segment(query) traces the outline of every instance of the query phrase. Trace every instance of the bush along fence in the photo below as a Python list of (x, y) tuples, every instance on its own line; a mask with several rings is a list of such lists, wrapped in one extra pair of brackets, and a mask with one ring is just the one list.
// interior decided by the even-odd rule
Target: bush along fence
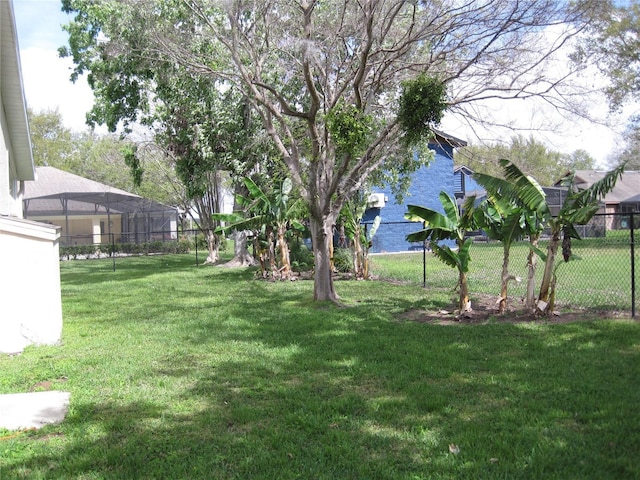
[[(635, 245), (640, 225), (640, 212), (630, 212), (621, 214), (597, 214), (588, 224), (577, 228), (583, 240), (574, 240), (572, 244), (573, 258), (565, 263), (562, 254), (558, 255), (555, 272), (557, 309), (585, 309), (612, 312), (629, 312), (635, 318), (638, 305), (637, 293), (638, 275), (636, 266), (640, 259), (640, 250)], [(376, 276), (421, 284), (426, 288), (453, 289), (458, 281), (455, 270), (445, 265), (429, 251), (426, 245), (421, 245), (419, 249), (407, 243), (413, 253), (404, 253), (414, 260), (408, 261), (398, 256), (399, 251), (392, 255), (377, 255), (373, 257), (373, 271)], [(503, 248), (500, 242), (488, 240), (481, 232), (473, 232), (474, 242), (471, 248), (468, 281), (471, 295), (478, 294), (499, 296), (502, 270)], [(509, 273), (516, 279), (509, 285), (509, 295), (514, 306), (526, 296), (527, 256), (530, 250), (528, 241), (522, 239), (511, 246)], [(538, 258), (536, 272), (536, 289), (540, 284), (544, 263)], [(540, 250), (546, 251), (548, 237), (543, 235), (538, 246)], [(419, 223), (413, 223), (415, 232), (421, 228)], [(401, 228), (403, 236), (410, 221)], [(394, 264), (403, 265), (402, 269), (395, 268)]]
[[(91, 237), (86, 235), (66, 236), (62, 239), (60, 249), (60, 260), (71, 260), (105, 258), (112, 258), (132, 256), (138, 256), (158, 254), (183, 254), (195, 252), (197, 265), (199, 252), (207, 252), (207, 244), (204, 235), (198, 230), (185, 230), (178, 232), (173, 231), (151, 232), (153, 240), (147, 241), (129, 242), (127, 236), (101, 235), (102, 243), (90, 243)], [(224, 251), (224, 242), (220, 248)]]

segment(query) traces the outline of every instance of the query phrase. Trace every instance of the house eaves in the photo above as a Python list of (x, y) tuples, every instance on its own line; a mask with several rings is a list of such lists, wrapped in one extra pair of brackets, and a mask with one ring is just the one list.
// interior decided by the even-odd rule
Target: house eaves
[(467, 142), (444, 132), (436, 129), (432, 130), (434, 135), (430, 142), (431, 143), (444, 146), (450, 146), (454, 148), (459, 148), (467, 146)]
[(35, 172), (29, 132), (27, 112), (21, 70), (19, 48), (12, 0), (0, 0), (0, 96), (2, 100), (2, 111), (7, 127), (13, 155), (16, 175), (18, 180), (34, 180)]

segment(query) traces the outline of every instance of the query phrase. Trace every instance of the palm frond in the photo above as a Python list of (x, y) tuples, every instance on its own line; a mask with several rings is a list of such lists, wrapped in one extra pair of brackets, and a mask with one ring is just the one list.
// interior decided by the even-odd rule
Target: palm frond
[(533, 245), (534, 244), (529, 243), (529, 248), (544, 262), (546, 262), (547, 254), (548, 253), (538, 247)]
[(462, 216), (460, 220), (460, 225), (462, 229), (473, 229), (477, 227), (474, 213), (477, 207), (475, 206), (476, 196), (474, 195), (466, 198), (462, 206)]
[(626, 161), (607, 173), (603, 178), (598, 181), (593, 183), (589, 188), (580, 191), (574, 195), (572, 195), (572, 199), (575, 204), (581, 206), (596, 202), (613, 190), (617, 182), (623, 175), (626, 165)]
[(511, 198), (516, 198), (518, 193), (515, 184), (503, 178), (493, 176), (486, 174), (475, 172), (473, 176), (477, 183), (484, 187), (490, 197), (491, 196)]
[(446, 245), (439, 245), (432, 241), (431, 248), (435, 256), (447, 265), (453, 268), (458, 268), (461, 266), (460, 259), (456, 253), (457, 252), (452, 251), (450, 247)]
[(513, 163), (506, 159), (500, 159), (500, 165), (502, 166), (506, 179), (512, 182), (515, 186), (517, 191), (516, 196), (523, 204), (527, 209), (538, 211), (544, 211), (549, 210), (546, 201), (546, 195), (538, 182), (532, 177), (523, 172)]
[(525, 222), (524, 222), (522, 209), (518, 208), (514, 208), (510, 213), (510, 214), (503, 218), (501, 232), (502, 230), (502, 241), (510, 244), (518, 238), (524, 235), (525, 231)]
[(427, 223), (432, 228), (438, 228), (447, 230), (451, 230), (451, 226), (452, 224), (448, 217), (437, 211), (425, 207), (414, 205), (407, 205), (408, 212), (404, 217), (413, 221), (421, 221)]
[(459, 220), (459, 216), (458, 209), (457, 205), (455, 201), (449, 194), (444, 191), (440, 191), (439, 198), (443, 207), (446, 216), (452, 224), (457, 224)]

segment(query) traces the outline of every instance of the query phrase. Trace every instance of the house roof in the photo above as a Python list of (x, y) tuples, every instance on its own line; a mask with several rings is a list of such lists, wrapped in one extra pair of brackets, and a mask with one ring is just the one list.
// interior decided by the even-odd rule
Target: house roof
[(173, 210), (173, 208), (114, 187), (109, 186), (53, 167), (45, 166), (36, 168), (36, 182), (26, 182), (24, 195), (25, 211), (28, 215), (59, 215), (65, 213), (87, 214), (108, 211), (112, 212), (127, 213)]
[[(615, 204), (631, 202), (637, 202), (640, 195), (640, 171), (624, 171), (621, 177), (617, 181), (613, 190), (605, 196), (604, 201), (607, 204)], [(606, 175), (607, 171), (587, 170), (576, 170), (575, 175), (576, 184), (578, 188), (583, 189), (588, 188), (596, 182), (600, 180)]]
[(467, 142), (463, 140), (446, 133), (442, 131), (433, 129), (434, 137), (430, 143), (434, 143), (440, 145), (446, 146), (450, 146), (454, 148), (458, 148), (466, 146)]
[(460, 172), (466, 175), (470, 176), (474, 174), (474, 171), (470, 168), (465, 165), (454, 166), (454, 173), (456, 173)]
[(34, 167), (26, 109), (26, 103), (24, 93), (21, 70), (18, 42), (12, 1), (0, 1), (0, 96), (7, 121), (7, 127), (12, 146), (13, 157), (17, 180), (34, 180)]

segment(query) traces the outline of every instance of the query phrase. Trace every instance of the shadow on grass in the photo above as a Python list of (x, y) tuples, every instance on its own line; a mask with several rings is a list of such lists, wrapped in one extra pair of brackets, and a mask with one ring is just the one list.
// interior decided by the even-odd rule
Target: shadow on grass
[[(215, 309), (216, 295), (193, 306), (186, 297), (172, 308), (183, 310), (184, 317), (162, 316), (162, 324), (173, 322), (172, 336), (160, 351), (150, 351), (152, 367), (145, 373), (152, 388), (137, 388), (138, 399), (119, 397), (116, 389), (79, 394), (65, 423), (5, 444), (3, 454), (23, 448), (30, 452), (19, 456), (3, 455), (0, 478), (234, 478), (395, 479), (418, 478), (632, 478), (640, 474), (636, 459), (639, 443), (636, 381), (640, 373), (638, 329), (631, 323), (610, 323), (437, 326), (393, 321), (390, 314), (416, 307), (422, 300), (409, 289), (382, 294), (377, 285), (352, 282), (349, 293), (360, 301), (346, 308), (308, 302), (312, 285), (296, 281), (286, 288), (266, 282), (245, 282), (220, 315)], [(243, 270), (209, 271), (192, 281), (218, 281), (236, 287), (249, 278)], [(131, 328), (145, 320), (125, 315), (117, 321)], [(450, 453), (450, 444), (459, 447), (459, 454)], [(198, 313), (202, 307), (211, 312), (205, 316)]]
[[(177, 357), (166, 355), (161, 358), (159, 375), (187, 380), (190, 387), (174, 394), (179, 410), (164, 402), (125, 402), (109, 401), (74, 405), (65, 424), (30, 436), (32, 453), (24, 464), (4, 463), (3, 478), (225, 478), (499, 478), (631, 478), (639, 472), (634, 464), (638, 438), (633, 422), (639, 419), (620, 394), (635, 373), (608, 371), (607, 349), (629, 345), (621, 339), (600, 343), (603, 331), (597, 327), (563, 326), (557, 334), (529, 331), (516, 326), (501, 327), (501, 348), (492, 354), (479, 345), (496, 332), (492, 327), (428, 328), (410, 326), (410, 335), (394, 333), (396, 329), (377, 321), (337, 334), (346, 327), (338, 320), (329, 320), (322, 326), (307, 325), (293, 335), (285, 333), (293, 320), (281, 319), (281, 327), (269, 322), (253, 330), (246, 340), (263, 345), (250, 356), (247, 351), (227, 361), (205, 356)], [(41, 455), (39, 445), (51, 440), (51, 429), (66, 436), (62, 447)], [(575, 372), (592, 365), (588, 382), (578, 379)], [(570, 342), (575, 351), (568, 359), (560, 354)], [(449, 452), (450, 443), (461, 448), (458, 456)], [(496, 362), (508, 365), (506, 369), (495, 368)]]

